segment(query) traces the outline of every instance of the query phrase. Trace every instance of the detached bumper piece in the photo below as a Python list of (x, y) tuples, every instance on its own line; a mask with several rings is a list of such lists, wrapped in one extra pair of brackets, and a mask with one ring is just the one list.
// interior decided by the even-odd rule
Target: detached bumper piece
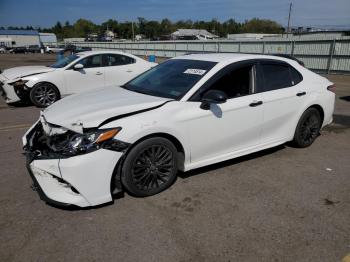
[[(47, 160), (45, 161), (36, 161), (27, 164), (27, 169), (33, 181), (33, 185), (32, 189), (36, 191), (39, 195), (40, 199), (50, 204), (57, 206), (65, 207), (70, 206), (78, 206), (82, 207), (86, 206), (90, 206), (90, 203), (83, 198), (75, 188), (55, 174), (51, 173), (46, 170), (52, 169), (54, 160)], [(46, 162), (50, 161), (51, 163)]]

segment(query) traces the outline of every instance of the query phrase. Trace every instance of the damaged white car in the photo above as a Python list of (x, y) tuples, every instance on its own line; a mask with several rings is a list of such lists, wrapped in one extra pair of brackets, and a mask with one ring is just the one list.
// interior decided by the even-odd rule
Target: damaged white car
[(73, 205), (82, 207), (99, 205), (113, 200), (113, 194), (125, 190), (134, 196), (149, 196), (163, 191), (175, 181), (178, 170), (185, 171), (244, 155), (291, 141), (298, 147), (305, 147), (311, 145), (318, 135), (321, 128), (331, 122), (335, 97), (333, 84), (326, 79), (306, 69), (293, 60), (271, 56), (238, 54), (199, 54), (173, 58), (146, 72), (120, 87), (111, 87), (72, 96), (59, 101), (43, 111), (38, 122), (33, 125), (23, 138), (24, 149), (28, 158), (27, 167), (41, 198), (47, 202), (62, 205)]
[(116, 51), (88, 51), (70, 55), (50, 66), (24, 66), (7, 69), (0, 73), (0, 93), (7, 103), (24, 102), (31, 102), (39, 107), (47, 107), (61, 98), (70, 94), (86, 92), (94, 88), (104, 87), (117, 84), (121, 85), (142, 73), (157, 65), (157, 64), (146, 61), (133, 55)]

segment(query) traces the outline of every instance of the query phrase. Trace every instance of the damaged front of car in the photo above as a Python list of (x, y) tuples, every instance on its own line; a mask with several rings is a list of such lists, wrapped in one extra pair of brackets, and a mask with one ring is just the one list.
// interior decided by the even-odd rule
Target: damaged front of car
[[(39, 119), (26, 133), (23, 137), (23, 146), (27, 160), (27, 168), (34, 182), (34, 188), (39, 194), (43, 201), (57, 205), (72, 205), (82, 207), (94, 206), (113, 201), (112, 195), (121, 191), (120, 176), (115, 175), (120, 172), (118, 163), (122, 160), (131, 143), (119, 138), (126, 132), (125, 125), (121, 127), (115, 119), (126, 118), (131, 115), (146, 111), (164, 104), (167, 99), (149, 96), (129, 91), (119, 87), (109, 87), (82, 94), (73, 95), (61, 100), (42, 111)], [(111, 127), (111, 122), (117, 123)]]
[[(25, 153), (27, 157), (27, 167), (34, 183), (34, 188), (39, 194), (42, 200), (55, 205), (73, 205), (81, 207), (93, 206), (112, 201), (111, 188), (111, 181), (116, 164), (123, 154), (128, 149), (129, 144), (118, 140), (117, 135), (121, 130), (121, 128), (83, 130), (83, 133), (78, 133), (74, 131), (47, 123), (44, 116), (41, 115), (40, 120), (27, 132), (23, 138), (23, 142)], [(114, 191), (117, 192), (121, 189), (117, 181), (114, 186)]]
[(32, 86), (36, 83), (36, 79), (37, 75), (38, 75), (50, 72), (55, 71), (55, 69), (50, 67), (42, 66), (21, 66), (23, 67), (18, 67), (7, 69), (0, 71), (0, 94), (5, 100), (9, 104), (21, 101), (25, 102), (29, 101), (30, 86)]

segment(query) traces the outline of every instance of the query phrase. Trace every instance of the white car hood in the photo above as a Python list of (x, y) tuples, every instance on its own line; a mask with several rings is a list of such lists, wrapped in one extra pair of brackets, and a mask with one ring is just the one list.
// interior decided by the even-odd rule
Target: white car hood
[(2, 75), (6, 78), (10, 80), (14, 80), (19, 78), (31, 75), (39, 74), (53, 71), (56, 69), (54, 68), (43, 66), (23, 66), (21, 67), (16, 67), (8, 69), (5, 69), (2, 73)]
[(47, 123), (57, 125), (74, 131), (82, 134), (84, 128), (90, 128), (97, 127), (107, 119), (112, 118), (142, 110), (148, 109), (159, 106), (170, 100), (170, 99), (146, 95), (130, 91), (120, 87), (114, 86), (110, 87), (100, 88), (89, 92), (73, 95), (58, 101), (43, 111), (42, 115)]

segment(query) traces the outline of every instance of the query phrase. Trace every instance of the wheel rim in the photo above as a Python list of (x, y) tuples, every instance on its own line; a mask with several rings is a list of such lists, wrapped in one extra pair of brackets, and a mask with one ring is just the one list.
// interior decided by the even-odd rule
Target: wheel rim
[(171, 177), (175, 166), (173, 160), (173, 156), (172, 151), (165, 147), (161, 145), (153, 145), (141, 151), (135, 159), (132, 169), (132, 177), (133, 183), (138, 189), (143, 190), (147, 190), (156, 189), (160, 187), (168, 181)]
[(52, 87), (45, 85), (41, 85), (37, 87), (36, 87), (34, 91), (34, 97), (37, 102), (41, 105), (46, 106), (50, 105), (56, 101), (56, 93)]
[(310, 115), (306, 118), (301, 127), (301, 138), (303, 141), (303, 142), (307, 144), (312, 142), (313, 141), (314, 141), (318, 134), (320, 125), (319, 122), (319, 120), (316, 115), (312, 114), (313, 115)]

